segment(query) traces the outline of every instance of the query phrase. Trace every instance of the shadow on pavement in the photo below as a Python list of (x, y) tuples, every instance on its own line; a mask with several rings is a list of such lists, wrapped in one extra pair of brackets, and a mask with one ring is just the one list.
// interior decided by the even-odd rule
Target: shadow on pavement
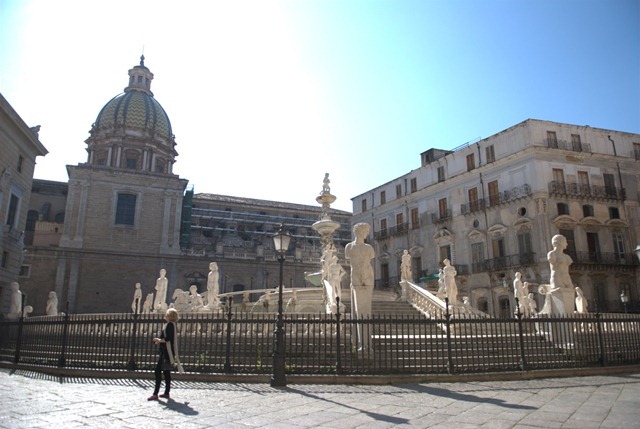
[(391, 423), (395, 425), (408, 424), (410, 420), (409, 419), (393, 416), (386, 415), (369, 411), (365, 411), (348, 405), (342, 402), (335, 401), (300, 390), (291, 387), (287, 387), (284, 391), (294, 393), (311, 398), (322, 401), (331, 403), (360, 412), (378, 421), (382, 421)]
[(458, 401), (493, 404), (501, 407), (514, 409), (531, 410), (535, 410), (539, 408), (525, 405), (512, 404), (501, 399), (483, 397), (465, 393), (461, 393), (438, 387), (434, 387), (427, 385), (404, 385), (402, 386), (397, 386), (408, 390), (412, 390), (418, 393), (423, 393), (440, 397), (449, 398)]
[(168, 399), (167, 402), (160, 401), (165, 407), (173, 411), (186, 415), (190, 416), (194, 416), (199, 414), (197, 410), (193, 409), (189, 404), (189, 402), (179, 403), (172, 399)]

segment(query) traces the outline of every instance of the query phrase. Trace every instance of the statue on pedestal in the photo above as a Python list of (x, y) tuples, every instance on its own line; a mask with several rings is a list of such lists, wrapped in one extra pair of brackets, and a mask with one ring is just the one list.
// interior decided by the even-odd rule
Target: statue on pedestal
[(49, 316), (57, 316), (58, 314), (58, 300), (57, 295), (55, 291), (54, 291), (49, 292), (46, 308), (46, 315)]
[(411, 254), (405, 249), (402, 256), (401, 261), (401, 281), (405, 281), (412, 282)]
[(153, 312), (154, 294), (152, 293), (148, 293), (144, 302), (142, 309), (142, 313), (147, 314)]
[[(347, 244), (345, 248), (345, 258), (350, 261), (351, 271), (351, 290), (352, 312), (354, 318), (371, 316), (372, 308), (372, 297), (374, 286), (374, 272), (371, 263), (375, 256), (375, 252), (373, 247), (365, 242), (365, 239), (369, 233), (370, 227), (368, 223), (357, 223), (353, 229), (355, 240)], [(358, 331), (359, 349), (370, 348), (371, 342), (371, 338), (361, 323), (357, 327)]]
[(203, 297), (198, 293), (197, 289), (197, 285), (191, 285), (189, 289), (190, 293), (189, 300), (189, 307), (190, 311), (194, 312), (199, 311), (204, 307)]
[(575, 301), (577, 313), (581, 314), (588, 313), (588, 301), (584, 295), (583, 290), (579, 287), (575, 287), (576, 295)]
[(550, 282), (549, 287), (545, 289), (546, 293), (545, 302), (543, 309), (540, 313), (547, 314), (573, 314), (575, 306), (575, 289), (569, 274), (569, 268), (573, 262), (570, 256), (563, 252), (567, 247), (567, 242), (564, 236), (558, 234), (552, 237), (553, 250), (547, 253), (547, 257), (550, 267)]
[(457, 304), (457, 296), (458, 292), (455, 277), (457, 274), (456, 268), (452, 266), (449, 259), (445, 259), (443, 262), (444, 266), (442, 270), (443, 274), (443, 279), (445, 290), (446, 297), (449, 299), (449, 305)]
[(166, 270), (161, 268), (160, 273), (160, 277), (157, 279), (155, 288), (156, 292), (154, 304), (154, 311), (161, 313), (165, 313), (168, 307), (166, 302), (167, 298), (168, 280), (166, 277)]
[(141, 307), (142, 301), (142, 295), (141, 284), (136, 282), (133, 300), (131, 306), (132, 312), (135, 314), (140, 314)]
[(220, 302), (218, 295), (219, 293), (219, 273), (218, 266), (216, 262), (211, 262), (209, 265), (210, 271), (208, 275), (207, 284), (207, 306), (211, 309), (215, 309), (219, 308)]
[(553, 250), (548, 253), (547, 258), (549, 262), (551, 271), (550, 284), (553, 288), (569, 288), (574, 289), (574, 287), (569, 274), (569, 267), (573, 262), (571, 257), (563, 252), (567, 246), (566, 238), (563, 235), (557, 234), (552, 239)]
[(521, 281), (521, 272), (516, 272), (515, 277), (513, 282), (514, 294), (514, 298), (517, 298), (519, 304), (518, 304), (521, 314), (526, 316), (528, 312), (528, 306), (527, 299), (528, 301), (527, 292), (525, 289), (525, 284)]
[(19, 319), (22, 315), (22, 294), (19, 289), (19, 285), (17, 282), (13, 282), (10, 284), (11, 294), (11, 301), (8, 315), (7, 315), (9, 319)]

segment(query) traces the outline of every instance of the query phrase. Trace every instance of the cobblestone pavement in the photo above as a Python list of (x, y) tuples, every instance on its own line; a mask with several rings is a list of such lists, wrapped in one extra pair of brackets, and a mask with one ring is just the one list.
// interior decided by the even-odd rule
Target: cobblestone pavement
[(175, 382), (170, 400), (146, 401), (152, 390), (151, 380), (66, 378), (19, 370), (0, 369), (0, 428), (71, 428), (80, 427), (103, 428), (307, 428), (329, 429), (358, 428), (374, 429), (383, 428), (640, 428), (640, 374), (630, 374), (516, 381), (494, 381), (389, 385), (327, 385), (291, 384), (285, 389), (273, 389), (267, 384)]

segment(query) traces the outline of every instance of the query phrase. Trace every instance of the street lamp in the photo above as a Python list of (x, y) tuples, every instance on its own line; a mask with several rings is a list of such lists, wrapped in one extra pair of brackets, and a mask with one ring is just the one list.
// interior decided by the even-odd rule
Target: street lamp
[(627, 311), (627, 304), (629, 300), (629, 298), (625, 293), (625, 291), (621, 291), (623, 292), (620, 295), (620, 299), (623, 304), (624, 308), (624, 312), (626, 315)]
[(283, 301), (283, 267), (287, 250), (291, 239), (291, 236), (285, 232), (281, 224), (278, 232), (273, 236), (275, 252), (278, 254), (279, 270), (278, 303), (278, 309), (275, 334), (275, 341), (273, 357), (273, 374), (271, 380), (271, 387), (286, 387), (285, 364), (284, 339)]

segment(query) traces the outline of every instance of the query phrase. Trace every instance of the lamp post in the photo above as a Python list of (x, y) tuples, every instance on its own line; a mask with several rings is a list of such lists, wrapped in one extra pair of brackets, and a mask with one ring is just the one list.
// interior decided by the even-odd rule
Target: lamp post
[(284, 340), (283, 300), (283, 267), (287, 250), (291, 239), (291, 236), (285, 232), (281, 224), (278, 232), (273, 236), (274, 244), (274, 249), (278, 256), (279, 268), (278, 307), (275, 335), (275, 341), (273, 357), (273, 372), (271, 382), (271, 387), (286, 387), (285, 363)]
[(622, 291), (621, 295), (620, 293), (620, 299), (624, 307), (624, 312), (626, 315), (627, 311), (627, 304), (629, 300), (629, 298), (625, 293), (625, 291)]

